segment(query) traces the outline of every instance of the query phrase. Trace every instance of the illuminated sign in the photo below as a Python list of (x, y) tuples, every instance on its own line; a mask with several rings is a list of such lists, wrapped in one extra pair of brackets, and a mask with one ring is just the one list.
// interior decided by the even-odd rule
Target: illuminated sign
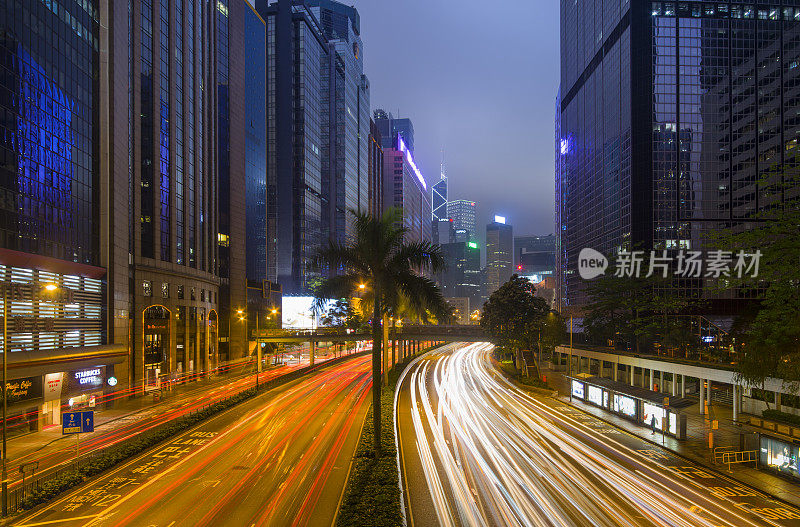
[(477, 243), (473, 242), (468, 242), (468, 247), (472, 248), (473, 249), (477, 249), (478, 247)]
[(118, 381), (116, 377), (112, 376), (107, 379), (107, 384), (112, 387), (117, 385)]
[(644, 414), (644, 424), (649, 427), (653, 427), (661, 431), (665, 412), (664, 408), (650, 403), (645, 402), (643, 406)]
[(407, 162), (413, 170), (423, 189), (427, 190), (427, 186), (425, 181), (420, 171), (417, 167), (410, 152), (407, 148), (403, 141), (402, 137), (398, 133), (398, 140), (399, 150), (404, 153), (405, 153)]
[(796, 445), (768, 436), (762, 435), (760, 439), (760, 465), (765, 466), (782, 474), (788, 475), (796, 478), (800, 478), (800, 472), (798, 469), (798, 459), (800, 456), (800, 448)]
[(328, 312), (334, 302), (330, 300), (318, 313), (314, 308), (314, 297), (308, 296), (283, 296), (281, 313), (282, 321), (282, 327), (285, 329), (314, 329), (318, 326), (320, 314)]
[(669, 433), (675, 435), (677, 435), (677, 416), (674, 412), (670, 412), (668, 413), (669, 417)]
[(603, 406), (603, 394), (604, 390), (596, 386), (589, 385), (587, 391), (587, 400), (590, 402), (599, 406)]
[(506, 223), (506, 219), (504, 216), (496, 215), (494, 217), (494, 221), (497, 223), (504, 224)]
[(619, 394), (614, 394), (613, 403), (613, 411), (629, 417), (635, 418), (636, 414), (636, 401), (634, 398)]
[(568, 153), (569, 149), (569, 140), (565, 138), (564, 138), (560, 140), (560, 151), (561, 155), (564, 155)]
[(77, 371), (73, 374), (75, 378), (80, 385), (95, 384), (101, 384), (101, 373), (100, 369), (92, 369), (90, 370)]
[(576, 380), (572, 380), (572, 395), (577, 398), (584, 399), (584, 383)]

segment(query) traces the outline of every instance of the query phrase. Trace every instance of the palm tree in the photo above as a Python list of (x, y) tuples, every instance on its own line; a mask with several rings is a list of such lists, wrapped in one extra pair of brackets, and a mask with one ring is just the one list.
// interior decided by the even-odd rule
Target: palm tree
[(361, 212), (350, 211), (355, 217), (354, 237), (346, 243), (331, 243), (317, 255), (316, 264), (321, 270), (327, 270), (330, 277), (324, 280), (314, 291), (318, 306), (330, 299), (353, 297), (358, 291), (366, 291), (364, 303), (372, 307), (372, 323), (373, 345), (372, 353), (374, 444), (375, 458), (380, 457), (381, 419), (381, 376), (382, 318), (404, 299), (417, 312), (428, 310), (434, 313), (441, 312), (447, 307), (440, 290), (432, 280), (420, 274), (425, 271), (438, 272), (445, 266), (439, 246), (428, 242), (403, 242), (408, 230), (402, 227), (402, 212), (398, 209), (388, 209), (380, 219)]

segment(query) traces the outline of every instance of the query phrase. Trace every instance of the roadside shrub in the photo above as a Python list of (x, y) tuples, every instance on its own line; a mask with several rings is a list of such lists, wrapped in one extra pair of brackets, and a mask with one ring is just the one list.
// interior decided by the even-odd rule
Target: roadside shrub
[(800, 427), (800, 416), (793, 414), (781, 411), (774, 409), (766, 409), (762, 411), (762, 416), (766, 419), (796, 426)]

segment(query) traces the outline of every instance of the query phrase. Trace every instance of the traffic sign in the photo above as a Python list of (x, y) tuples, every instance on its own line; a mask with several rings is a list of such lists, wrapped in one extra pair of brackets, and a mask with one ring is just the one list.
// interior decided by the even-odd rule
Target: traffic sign
[(93, 419), (94, 412), (92, 411), (82, 411), (82, 424), (81, 428), (83, 433), (94, 432)]
[(93, 411), (81, 411), (77, 412), (68, 412), (62, 413), (62, 434), (65, 435), (82, 433), (93, 432)]

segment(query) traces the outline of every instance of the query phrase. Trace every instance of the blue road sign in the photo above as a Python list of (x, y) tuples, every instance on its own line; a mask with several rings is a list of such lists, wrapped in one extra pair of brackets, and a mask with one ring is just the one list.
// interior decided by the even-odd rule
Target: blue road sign
[(70, 434), (81, 433), (81, 426), (82, 422), (81, 417), (82, 412), (66, 412), (62, 414), (62, 434), (66, 435)]
[(93, 423), (93, 411), (84, 411), (80, 412), (68, 412), (62, 413), (62, 434), (65, 435), (71, 434), (93, 432), (94, 428)]
[(83, 411), (82, 413), (81, 428), (81, 432), (85, 433), (89, 432), (93, 432), (94, 429), (93, 424), (93, 411)]

